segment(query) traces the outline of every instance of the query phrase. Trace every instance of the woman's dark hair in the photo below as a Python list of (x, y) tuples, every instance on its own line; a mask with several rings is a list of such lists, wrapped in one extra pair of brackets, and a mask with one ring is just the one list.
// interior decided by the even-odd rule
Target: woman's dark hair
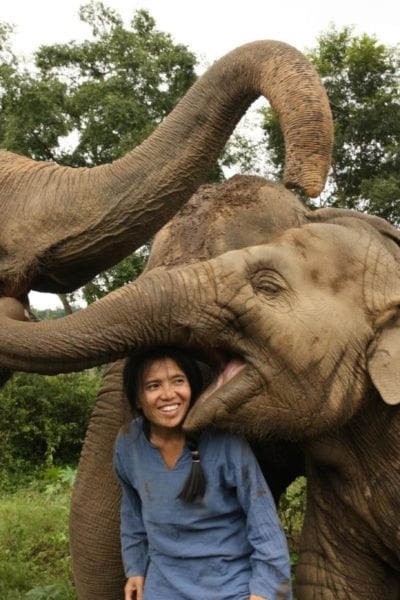
[[(133, 414), (142, 416), (144, 433), (149, 439), (150, 433), (150, 423), (143, 414), (139, 401), (139, 396), (145, 372), (154, 361), (161, 360), (168, 358), (172, 360), (180, 367), (187, 377), (191, 390), (191, 396), (190, 407), (195, 402), (203, 389), (203, 377), (199, 366), (195, 359), (190, 355), (189, 351), (173, 347), (161, 347), (145, 351), (140, 354), (128, 358), (123, 371), (123, 386)], [(185, 502), (191, 503), (195, 500), (204, 496), (206, 485), (206, 479), (200, 461), (200, 456), (198, 448), (199, 438), (199, 432), (186, 435), (186, 444), (192, 455), (192, 467), (188, 477), (178, 497)]]

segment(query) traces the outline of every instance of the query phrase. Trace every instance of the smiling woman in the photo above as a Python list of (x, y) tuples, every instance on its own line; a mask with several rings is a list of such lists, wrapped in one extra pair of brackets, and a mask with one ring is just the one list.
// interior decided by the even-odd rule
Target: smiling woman
[(155, 358), (142, 375), (136, 407), (141, 409), (144, 416), (151, 424), (151, 435), (161, 438), (170, 434), (169, 430), (179, 428), (190, 406), (191, 394), (191, 387), (185, 372), (172, 358), (166, 357), (158, 359)]
[(121, 518), (121, 544), (126, 579), (125, 600), (182, 600), (186, 598), (212, 598), (216, 600), (259, 600), (291, 597), (289, 556), (285, 538), (280, 526), (272, 497), (255, 458), (246, 442), (232, 435), (208, 428), (195, 438), (187, 439), (181, 424), (202, 389), (201, 372), (195, 360), (179, 348), (159, 348), (128, 360), (124, 372), (125, 388), (133, 413), (141, 415), (118, 435), (115, 452), (115, 469), (122, 487)]

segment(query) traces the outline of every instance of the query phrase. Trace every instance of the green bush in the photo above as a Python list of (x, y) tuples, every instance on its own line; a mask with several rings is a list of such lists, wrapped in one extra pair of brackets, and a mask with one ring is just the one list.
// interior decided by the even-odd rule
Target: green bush
[(91, 414), (100, 383), (100, 372), (94, 369), (89, 371), (53, 376), (42, 376), (18, 372), (0, 391), (0, 444), (1, 466), (3, 474), (7, 471), (9, 478), (13, 473), (31, 471), (35, 467), (50, 466), (54, 464), (74, 464), (78, 460), (89, 418)]
[(298, 542), (302, 527), (306, 505), (306, 477), (298, 477), (287, 489), (280, 499), (279, 508), (279, 514), (288, 542), (290, 553), (292, 566), (296, 566), (298, 559)]

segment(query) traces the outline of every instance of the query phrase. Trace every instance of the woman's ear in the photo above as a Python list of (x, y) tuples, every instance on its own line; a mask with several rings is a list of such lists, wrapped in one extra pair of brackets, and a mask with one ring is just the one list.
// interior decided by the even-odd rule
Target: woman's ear
[(384, 328), (370, 347), (367, 366), (369, 374), (373, 383), (379, 392), (384, 402), (390, 405), (395, 405), (400, 403), (400, 317), (398, 314), (396, 319), (390, 321)]

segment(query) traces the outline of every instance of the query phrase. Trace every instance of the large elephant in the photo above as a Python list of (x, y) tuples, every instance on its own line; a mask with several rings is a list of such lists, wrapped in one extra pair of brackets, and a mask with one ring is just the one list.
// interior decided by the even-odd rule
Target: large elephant
[(2, 210), (0, 229), (0, 296), (23, 298), (30, 289), (55, 293), (72, 291), (149, 240), (160, 227), (168, 221), (206, 178), (235, 126), (252, 102), (261, 94), (268, 98), (278, 115), (284, 132), (286, 153), (285, 182), (290, 187), (300, 187), (312, 196), (317, 196), (323, 188), (329, 166), (332, 147), (332, 121), (327, 97), (317, 74), (302, 54), (292, 47), (280, 42), (264, 41), (244, 45), (217, 61), (192, 87), (171, 113), (145, 142), (114, 163), (89, 169), (62, 167), (50, 162), (38, 162), (0, 150), (0, 203)]
[[(122, 369), (125, 361), (118, 361), (107, 369), (89, 426), (81, 456), (76, 484), (73, 492), (70, 517), (70, 536), (74, 575), (79, 597), (86, 600), (95, 599), (101, 586), (102, 598), (112, 600), (121, 597), (124, 581), (120, 552), (119, 517), (120, 487), (117, 483), (112, 466), (113, 448), (118, 429), (133, 418), (122, 390)], [(305, 210), (300, 201), (282, 186), (254, 177), (238, 176), (221, 185), (205, 185), (195, 194), (183, 210), (155, 236), (144, 277), (149, 270), (185, 263), (197, 263), (223, 253), (228, 250), (263, 242), (279, 230), (301, 223)], [(264, 438), (252, 442), (276, 500), (297, 475), (304, 473), (303, 455), (298, 445), (287, 440), (275, 440), (272, 444)], [(215, 364), (215, 359), (207, 353), (206, 358)], [(204, 358), (201, 352), (199, 358)]]
[[(296, 574), (298, 599), (349, 600), (398, 600), (400, 592), (400, 531), (398, 527), (400, 471), (399, 354), (400, 254), (400, 233), (383, 220), (350, 211), (330, 209), (307, 210), (294, 195), (278, 185), (256, 178), (238, 177), (218, 187), (205, 186), (156, 237), (147, 272), (115, 302), (119, 315), (128, 314), (141, 347), (167, 343), (179, 344), (207, 354), (220, 362), (220, 385), (205, 392), (189, 415), (185, 426), (191, 430), (212, 423), (246, 435), (253, 441), (268, 478), (273, 474), (273, 488), (277, 495), (293, 477), (302, 472), (304, 456), (308, 487), (307, 511), (300, 544), (301, 556)], [(112, 577), (116, 587), (122, 583), (118, 535), (118, 488), (111, 471), (112, 446), (117, 430), (130, 415), (121, 391), (120, 362), (108, 371), (86, 440), (73, 501), (71, 531), (77, 573), (83, 590), (82, 598), (94, 598), (94, 577), (90, 564), (94, 556), (100, 557), (105, 571)], [(96, 543), (103, 546), (86, 559), (84, 552)], [(114, 589), (108, 597), (119, 597)], [(138, 309), (138, 298), (145, 299)]]

